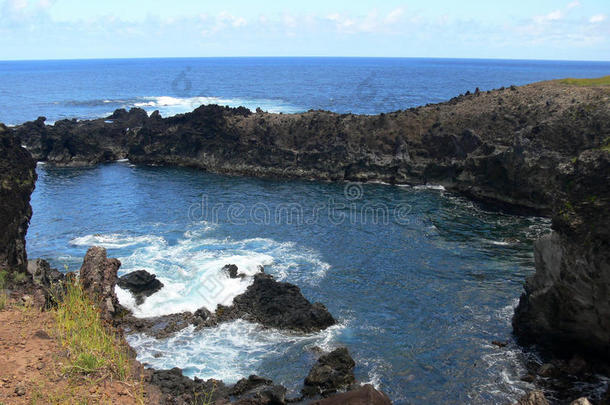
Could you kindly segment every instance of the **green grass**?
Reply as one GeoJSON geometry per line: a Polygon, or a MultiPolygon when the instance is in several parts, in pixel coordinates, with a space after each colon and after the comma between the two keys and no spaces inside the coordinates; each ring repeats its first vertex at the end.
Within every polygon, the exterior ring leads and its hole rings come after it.
{"type": "Polygon", "coordinates": [[[125,381],[129,374],[130,362],[127,347],[117,336],[106,328],[100,316],[100,311],[78,283],[74,281],[67,284],[65,294],[54,311],[57,333],[61,344],[69,349],[70,355],[70,370],[77,373],[90,374],[97,373],[110,376],[125,381]]]}
{"type": "Polygon", "coordinates": [[[569,85],[587,87],[610,86],[610,75],[604,77],[585,79],[580,79],[570,78],[559,80],[560,83],[569,85]]]}
{"type": "Polygon", "coordinates": [[[27,277],[27,275],[26,273],[18,272],[13,272],[12,277],[14,282],[19,284],[25,281],[27,277]]]}

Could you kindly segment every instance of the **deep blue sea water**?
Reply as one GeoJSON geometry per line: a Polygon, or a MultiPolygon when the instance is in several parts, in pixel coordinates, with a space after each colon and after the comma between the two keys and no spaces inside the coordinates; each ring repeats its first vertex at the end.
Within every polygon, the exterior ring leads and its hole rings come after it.
{"type": "MultiPolygon", "coordinates": [[[[32,200],[34,213],[27,238],[29,258],[43,257],[59,268],[78,269],[88,246],[101,244],[122,261],[121,273],[143,268],[158,275],[166,287],[138,307],[126,292],[119,290],[120,301],[142,317],[227,303],[246,288],[250,280],[229,280],[218,272],[223,265],[232,262],[251,275],[261,266],[279,279],[297,284],[310,300],[324,302],[340,324],[321,333],[305,336],[269,330],[241,321],[197,332],[189,328],[170,339],[158,341],[138,334],[129,338],[142,361],[159,368],[182,367],[188,375],[233,381],[242,376],[260,373],[297,391],[315,359],[315,346],[328,349],[347,344],[357,363],[356,378],[385,390],[397,404],[510,403],[531,386],[520,381],[528,355],[512,341],[510,320],[526,276],[533,272],[532,241],[550,228],[548,220],[485,211],[462,198],[437,188],[408,188],[376,184],[339,184],[220,176],[190,169],[135,166],[125,161],[88,168],[55,168],[39,164],[39,178],[32,200]],[[491,340],[509,341],[508,347],[499,349],[491,340]]],[[[190,110],[202,102],[217,102],[288,112],[320,108],[343,112],[376,113],[444,100],[467,90],[486,89],[562,77],[592,77],[610,73],[610,63],[408,59],[273,59],[254,58],[28,62],[0,62],[0,121],[15,124],[44,115],[51,121],[67,117],[85,118],[105,115],[116,108],[139,105],[166,115],[190,110]]]]}
{"type": "Polygon", "coordinates": [[[115,108],[140,106],[150,111],[157,109],[164,115],[189,111],[203,103],[217,103],[235,106],[244,105],[253,109],[259,107],[272,112],[295,112],[315,109],[370,114],[393,111],[424,104],[443,101],[477,87],[483,90],[567,77],[595,77],[610,74],[610,62],[569,62],[500,60],[377,58],[200,58],[196,59],[158,59],[0,62],[0,122],[15,124],[45,116],[51,121],[66,118],[92,118],[111,113],[115,108]]]}

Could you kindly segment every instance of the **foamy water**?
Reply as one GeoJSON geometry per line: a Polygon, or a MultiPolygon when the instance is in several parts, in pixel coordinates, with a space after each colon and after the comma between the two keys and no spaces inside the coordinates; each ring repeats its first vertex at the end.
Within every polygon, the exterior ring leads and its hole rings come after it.
{"type": "Polygon", "coordinates": [[[39,180],[32,201],[34,212],[27,240],[30,257],[47,257],[55,268],[77,270],[88,247],[95,244],[108,248],[108,256],[121,259],[120,275],[141,269],[154,273],[165,286],[138,306],[129,292],[117,288],[120,301],[140,318],[230,304],[235,296],[245,291],[261,266],[276,278],[298,285],[307,299],[325,304],[340,324],[316,335],[292,334],[239,321],[197,331],[190,327],[167,339],[157,340],[140,333],[129,337],[141,360],[156,368],[183,367],[187,375],[220,378],[230,382],[253,373],[270,378],[297,393],[319,352],[346,344],[358,365],[355,371],[358,381],[374,383],[397,403],[513,403],[528,386],[520,380],[528,355],[512,340],[510,320],[525,277],[533,272],[532,240],[548,230],[549,221],[489,212],[436,186],[412,188],[370,184],[358,184],[358,200],[345,193],[345,184],[266,180],[220,176],[187,169],[134,166],[123,162],[82,169],[38,167],[39,180]],[[346,221],[338,223],[324,214],[311,223],[237,223],[221,210],[217,219],[191,220],[189,207],[202,201],[203,194],[210,203],[226,206],[238,202],[244,204],[246,213],[255,205],[266,204],[271,210],[299,202],[307,215],[330,198],[345,204],[386,204],[390,210],[399,204],[412,207],[405,222],[346,221]],[[247,277],[233,280],[220,270],[227,264],[236,264],[247,277]],[[503,349],[490,344],[494,340],[509,342],[503,349]]]}

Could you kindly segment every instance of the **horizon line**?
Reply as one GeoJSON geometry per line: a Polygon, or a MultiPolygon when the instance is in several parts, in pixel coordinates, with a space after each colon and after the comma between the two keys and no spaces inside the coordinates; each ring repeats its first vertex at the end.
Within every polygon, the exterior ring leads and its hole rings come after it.
{"type": "Polygon", "coordinates": [[[42,62],[65,61],[92,61],[115,60],[142,60],[165,59],[421,59],[444,60],[491,60],[514,61],[566,62],[610,63],[610,59],[589,60],[579,59],[556,59],[534,58],[516,58],[494,57],[440,57],[436,56],[432,57],[426,56],[327,56],[274,56],[266,55],[264,56],[155,56],[133,57],[95,57],[73,58],[26,59],[0,59],[0,62],[42,62]]]}

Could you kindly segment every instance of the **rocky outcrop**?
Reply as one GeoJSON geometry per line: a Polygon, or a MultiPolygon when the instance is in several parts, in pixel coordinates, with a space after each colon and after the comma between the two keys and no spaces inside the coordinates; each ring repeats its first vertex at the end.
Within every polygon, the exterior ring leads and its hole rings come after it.
{"type": "Polygon", "coordinates": [[[218,400],[229,399],[229,390],[222,381],[212,379],[205,381],[198,378],[191,379],[183,375],[181,369],[177,368],[169,370],[153,370],[149,379],[150,383],[158,387],[165,396],[165,402],[172,404],[181,405],[201,403],[213,403],[218,400]]]}
{"type": "Polygon", "coordinates": [[[354,389],[345,393],[337,394],[330,397],[313,402],[309,405],[391,405],[392,403],[386,394],[377,390],[372,385],[368,384],[354,389]]]}
{"type": "Polygon", "coordinates": [[[500,205],[548,213],[558,167],[587,149],[602,147],[610,131],[609,87],[592,88],[563,85],[557,82],[545,82],[460,96],[444,103],[373,116],[362,116],[315,111],[298,114],[272,114],[212,105],[199,107],[191,113],[165,118],[153,113],[149,118],[142,109],[118,110],[109,118],[89,121],[59,121],[52,126],[45,125],[42,119],[19,126],[14,130],[38,159],[61,165],[91,164],[126,157],[135,163],[189,166],[220,173],[333,180],[382,181],[390,183],[417,184],[435,182],[477,199],[500,205]]]}
{"type": "Polygon", "coordinates": [[[151,274],[144,270],[138,270],[127,274],[119,278],[117,284],[120,287],[131,292],[135,299],[138,305],[142,304],[146,298],[159,291],[164,285],[158,280],[154,274],[151,274]]]}
{"type": "Polygon", "coordinates": [[[64,275],[55,268],[51,268],[49,264],[46,260],[42,259],[37,259],[28,261],[27,270],[31,277],[33,282],[39,286],[46,288],[48,288],[55,284],[59,283],[64,279],[64,275]]]}
{"type": "Polygon", "coordinates": [[[293,284],[275,281],[272,276],[264,274],[256,274],[252,284],[247,288],[246,292],[234,298],[233,305],[229,307],[219,306],[215,314],[219,322],[240,318],[255,322],[267,327],[297,331],[308,333],[324,329],[337,323],[322,303],[310,303],[302,294],[299,288],[293,284]]]}
{"type": "Polygon", "coordinates": [[[355,366],[355,362],[349,354],[347,348],[339,348],[323,356],[318,359],[317,363],[313,366],[305,380],[304,387],[302,391],[305,397],[314,397],[318,395],[327,396],[335,393],[339,390],[344,390],[356,382],[353,370],[355,366]]]}
{"type": "Polygon", "coordinates": [[[554,201],[553,232],[535,243],[536,273],[527,280],[525,291],[516,310],[513,322],[515,332],[523,343],[538,343],[568,357],[576,352],[596,358],[610,359],[610,300],[608,295],[610,290],[610,152],[601,149],[586,151],[558,168],[557,181],[559,185],[554,201]]]}
{"type": "Polygon", "coordinates": [[[191,325],[200,328],[215,326],[222,322],[226,322],[238,319],[243,319],[260,324],[266,327],[309,333],[319,331],[337,323],[323,304],[309,302],[302,294],[297,286],[289,283],[276,282],[271,275],[257,274],[254,278],[253,284],[248,287],[246,292],[234,298],[233,305],[228,307],[219,305],[214,313],[202,307],[194,313],[186,312],[149,318],[136,318],[130,315],[124,316],[121,320],[122,325],[129,332],[141,332],[157,338],[165,338],[191,325]]]}
{"type": "Polygon", "coordinates": [[[32,158],[29,152],[21,146],[21,141],[13,135],[11,130],[0,123],[0,257],[0,270],[7,270],[13,272],[26,273],[27,265],[26,243],[25,238],[32,212],[30,204],[30,196],[34,189],[37,176],[35,171],[36,163],[32,158]]]}
{"type": "Polygon", "coordinates": [[[237,278],[245,278],[246,276],[245,274],[241,273],[240,274],[238,268],[236,265],[232,264],[227,264],[220,270],[229,277],[234,279],[237,278]]]}
{"type": "Polygon", "coordinates": [[[79,273],[79,278],[84,290],[95,300],[99,303],[101,311],[102,318],[106,320],[111,320],[117,313],[120,307],[118,301],[115,291],[115,287],[117,282],[117,272],[121,264],[119,260],[114,258],[107,258],[106,249],[94,246],[88,249],[79,273]]]}

